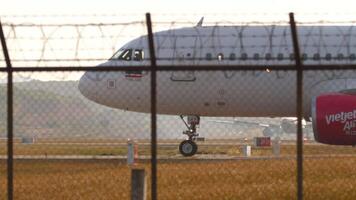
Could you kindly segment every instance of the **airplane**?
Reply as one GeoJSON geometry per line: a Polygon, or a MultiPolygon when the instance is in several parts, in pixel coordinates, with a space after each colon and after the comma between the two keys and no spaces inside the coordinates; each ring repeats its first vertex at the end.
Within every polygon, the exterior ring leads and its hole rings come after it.
{"type": "MultiPolygon", "coordinates": [[[[190,66],[194,69],[201,66],[238,65],[257,65],[266,66],[266,70],[256,71],[157,71],[157,114],[179,115],[188,128],[183,132],[188,138],[180,143],[179,150],[183,156],[193,156],[197,151],[198,147],[195,141],[199,134],[197,130],[201,116],[220,117],[296,117],[296,72],[287,70],[274,70],[269,66],[286,65],[295,65],[295,60],[291,36],[290,27],[281,25],[204,26],[202,20],[195,26],[154,32],[155,51],[158,65],[190,66]]],[[[312,122],[315,140],[321,143],[336,145],[356,145],[356,70],[325,71],[317,70],[308,70],[303,72],[303,115],[305,120],[312,122]]],[[[150,73],[146,71],[137,71],[109,72],[87,71],[80,79],[78,87],[80,91],[86,98],[103,105],[124,110],[145,113],[150,113],[150,73]]],[[[297,27],[302,59],[304,64],[315,65],[329,65],[356,64],[356,29],[350,26],[301,25],[297,27]]],[[[143,35],[123,45],[109,60],[95,67],[110,66],[150,66],[150,59],[147,35],[143,35]]]]}
{"type": "MultiPolygon", "coordinates": [[[[290,136],[295,136],[297,133],[297,118],[292,117],[283,117],[285,118],[280,118],[271,120],[263,118],[263,122],[260,121],[262,120],[250,120],[234,118],[231,120],[227,119],[221,120],[216,119],[208,120],[208,121],[216,123],[226,124],[230,124],[235,126],[246,127],[252,127],[263,128],[262,132],[263,136],[273,138],[280,138],[290,136]]],[[[303,132],[305,135],[304,140],[308,140],[311,138],[309,134],[310,134],[312,127],[310,123],[307,123],[303,118],[302,122],[302,126],[303,132]]]]}

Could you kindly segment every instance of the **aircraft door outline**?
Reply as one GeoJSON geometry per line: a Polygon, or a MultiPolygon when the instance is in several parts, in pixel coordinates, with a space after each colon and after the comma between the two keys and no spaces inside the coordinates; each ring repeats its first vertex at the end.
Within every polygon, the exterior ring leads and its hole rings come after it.
{"type": "MultiPolygon", "coordinates": [[[[185,82],[192,82],[196,80],[195,73],[194,71],[172,71],[170,79],[172,80],[170,81],[185,82]]],[[[181,64],[185,64],[185,56],[183,52],[177,52],[176,54],[178,59],[178,63],[181,64]]],[[[190,56],[190,53],[187,53],[187,57],[190,56]]]]}

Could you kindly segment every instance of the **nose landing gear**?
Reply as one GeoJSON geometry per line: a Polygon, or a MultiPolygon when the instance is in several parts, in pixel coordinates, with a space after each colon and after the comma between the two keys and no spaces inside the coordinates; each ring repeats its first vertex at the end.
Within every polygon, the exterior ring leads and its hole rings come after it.
{"type": "Polygon", "coordinates": [[[188,157],[195,155],[195,152],[196,154],[198,148],[196,143],[194,141],[190,140],[185,140],[181,142],[179,146],[179,150],[182,155],[188,157]]]}
{"type": "Polygon", "coordinates": [[[179,146],[179,150],[182,155],[187,157],[195,155],[198,149],[198,147],[196,143],[194,142],[199,135],[196,130],[197,126],[200,122],[200,117],[198,116],[190,115],[192,116],[187,116],[187,123],[184,119],[184,116],[181,115],[180,117],[186,126],[188,130],[187,130],[182,133],[188,136],[188,139],[181,142],[179,146]]]}

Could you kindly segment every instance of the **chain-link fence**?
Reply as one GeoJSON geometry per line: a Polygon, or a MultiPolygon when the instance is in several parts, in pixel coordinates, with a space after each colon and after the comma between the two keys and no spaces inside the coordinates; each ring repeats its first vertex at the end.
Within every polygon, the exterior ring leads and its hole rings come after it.
{"type": "Polygon", "coordinates": [[[353,199],[356,195],[353,191],[354,179],[354,141],[356,110],[354,101],[355,89],[355,40],[354,22],[326,22],[300,23],[296,26],[292,14],[289,21],[258,22],[208,21],[191,22],[180,19],[170,22],[156,22],[151,25],[150,15],[146,15],[146,21],[140,16],[121,16],[128,22],[119,23],[101,19],[73,20],[69,23],[54,23],[46,20],[23,23],[13,19],[2,22],[3,44],[7,43],[8,49],[3,48],[0,79],[0,173],[0,197],[11,199],[129,199],[131,194],[131,169],[144,168],[147,174],[147,199],[154,199],[315,199],[330,198],[353,199]]]}
{"type": "MultiPolygon", "coordinates": [[[[1,122],[0,137],[0,145],[1,159],[0,164],[1,162],[0,169],[1,173],[0,178],[0,185],[1,191],[0,198],[6,198],[7,192],[7,169],[6,165],[7,145],[7,118],[6,114],[7,106],[6,102],[7,98],[6,87],[6,82],[5,80],[0,88],[0,95],[1,101],[0,105],[1,109],[0,114],[1,112],[1,119],[0,117],[1,122]]],[[[1,76],[3,77],[7,74],[1,73],[1,76]]]]}

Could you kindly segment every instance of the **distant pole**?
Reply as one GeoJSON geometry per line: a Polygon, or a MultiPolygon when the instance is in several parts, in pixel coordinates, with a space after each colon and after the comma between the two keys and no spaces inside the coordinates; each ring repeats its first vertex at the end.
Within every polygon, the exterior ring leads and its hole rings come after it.
{"type": "Polygon", "coordinates": [[[281,142],[279,137],[276,137],[272,142],[272,151],[274,156],[280,156],[280,144],[281,142]]]}
{"type": "Polygon", "coordinates": [[[9,55],[3,30],[1,20],[0,23],[0,35],[1,43],[6,64],[8,77],[7,81],[7,133],[8,131],[7,138],[7,190],[8,200],[12,200],[13,198],[13,91],[12,68],[11,61],[9,55]]]}
{"type": "Polygon", "coordinates": [[[300,56],[300,52],[296,25],[294,18],[294,13],[290,13],[289,16],[290,20],[290,24],[292,36],[294,51],[295,59],[295,63],[297,71],[297,92],[296,90],[297,96],[297,100],[296,98],[297,104],[296,110],[297,114],[297,199],[299,200],[303,199],[303,136],[302,127],[303,109],[302,104],[303,106],[303,99],[302,97],[303,93],[303,89],[302,85],[303,81],[303,74],[302,61],[300,56]]]}
{"type": "Polygon", "coordinates": [[[145,170],[143,169],[132,169],[131,172],[131,200],[145,200],[146,198],[146,179],[145,170]]]}
{"type": "Polygon", "coordinates": [[[132,165],[133,165],[135,161],[134,160],[134,142],[130,139],[129,138],[127,143],[128,143],[127,159],[127,164],[131,166],[132,165]]]}
{"type": "Polygon", "coordinates": [[[152,29],[151,17],[150,13],[146,13],[146,19],[148,36],[149,54],[150,54],[151,68],[150,73],[151,71],[151,199],[153,200],[157,200],[157,135],[156,131],[157,127],[156,118],[156,83],[156,61],[154,43],[154,39],[152,29]]]}

